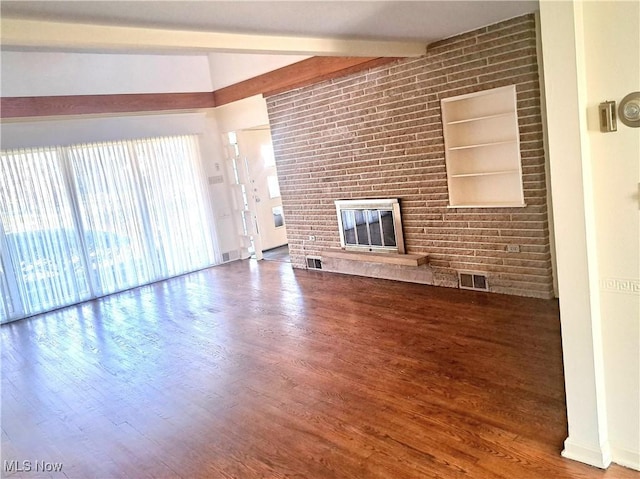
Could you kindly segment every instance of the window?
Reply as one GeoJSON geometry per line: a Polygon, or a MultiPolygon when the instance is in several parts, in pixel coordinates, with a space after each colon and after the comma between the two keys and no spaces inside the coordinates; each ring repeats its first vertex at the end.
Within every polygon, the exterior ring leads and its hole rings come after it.
{"type": "Polygon", "coordinates": [[[261,145],[261,155],[263,159],[265,168],[275,167],[276,165],[275,158],[272,146],[270,145],[261,145]]]}
{"type": "Polygon", "coordinates": [[[10,301],[14,315],[30,315],[89,298],[90,292],[88,277],[81,258],[82,253],[81,240],[75,221],[72,204],[64,173],[64,165],[60,154],[55,148],[39,148],[39,149],[2,152],[0,167],[0,215],[4,244],[2,261],[4,266],[3,281],[14,294],[10,301]]]}
{"type": "Polygon", "coordinates": [[[0,320],[23,317],[208,266],[216,262],[196,136],[179,136],[128,141],[75,145],[70,147],[4,151],[0,155],[0,242],[3,246],[0,255],[0,289],[2,296],[0,320]]]}
{"type": "Polygon", "coordinates": [[[281,195],[277,176],[273,175],[269,175],[271,176],[267,176],[267,183],[269,194],[269,195],[271,199],[280,197],[281,195]]]}
{"type": "Polygon", "coordinates": [[[68,156],[70,161],[78,207],[78,214],[81,225],[81,232],[88,255],[88,265],[93,273],[94,286],[101,294],[105,294],[146,283],[160,276],[153,268],[153,264],[144,259],[151,254],[143,226],[145,222],[145,204],[138,200],[138,180],[128,145],[122,141],[117,143],[80,145],[68,148],[68,156]]]}
{"type": "Polygon", "coordinates": [[[272,208],[272,213],[274,224],[276,228],[285,226],[284,225],[284,221],[283,210],[282,206],[277,206],[272,208]]]}

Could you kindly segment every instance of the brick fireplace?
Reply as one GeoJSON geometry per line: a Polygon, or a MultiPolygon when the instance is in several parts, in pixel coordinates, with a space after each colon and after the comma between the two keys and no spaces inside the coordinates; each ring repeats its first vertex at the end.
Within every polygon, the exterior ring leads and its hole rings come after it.
{"type": "Polygon", "coordinates": [[[406,253],[429,255],[429,273],[420,282],[458,288],[458,271],[485,273],[492,292],[547,298],[553,297],[552,275],[538,70],[536,54],[536,28],[534,15],[525,15],[430,45],[425,56],[415,59],[405,59],[366,71],[269,97],[267,102],[293,267],[305,268],[307,255],[323,256],[323,251],[340,247],[340,237],[336,222],[335,200],[394,197],[401,201],[404,239],[406,253]],[[440,103],[443,98],[508,85],[516,87],[525,208],[449,208],[440,103]]]}

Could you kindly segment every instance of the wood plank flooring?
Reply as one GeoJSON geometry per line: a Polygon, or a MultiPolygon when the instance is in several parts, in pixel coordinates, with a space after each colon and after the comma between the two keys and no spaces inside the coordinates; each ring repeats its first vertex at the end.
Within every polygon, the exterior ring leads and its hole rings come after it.
{"type": "Polygon", "coordinates": [[[557,302],[488,294],[311,271],[293,271],[287,263],[245,261],[228,264],[7,325],[2,326],[2,445],[3,477],[20,478],[270,478],[323,479],[327,478],[552,479],[575,478],[639,479],[640,474],[615,465],[605,472],[559,456],[567,432],[557,302]],[[62,463],[61,472],[33,472],[54,463],[62,463]],[[17,470],[31,465],[31,472],[17,470]]]}
{"type": "Polygon", "coordinates": [[[288,245],[284,245],[279,247],[263,251],[263,259],[270,261],[278,261],[291,263],[288,245]]]}

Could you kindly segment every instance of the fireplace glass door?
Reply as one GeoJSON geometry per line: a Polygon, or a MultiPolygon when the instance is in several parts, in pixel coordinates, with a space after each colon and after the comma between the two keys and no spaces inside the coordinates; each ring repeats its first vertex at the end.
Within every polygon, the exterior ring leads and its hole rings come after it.
{"type": "Polygon", "coordinates": [[[396,200],[340,200],[336,202],[341,238],[341,246],[346,249],[377,251],[403,252],[402,233],[399,205],[396,200]]]}
{"type": "Polygon", "coordinates": [[[342,210],[341,213],[345,244],[350,245],[388,247],[396,247],[395,234],[392,212],[391,210],[353,210],[342,210]]]}

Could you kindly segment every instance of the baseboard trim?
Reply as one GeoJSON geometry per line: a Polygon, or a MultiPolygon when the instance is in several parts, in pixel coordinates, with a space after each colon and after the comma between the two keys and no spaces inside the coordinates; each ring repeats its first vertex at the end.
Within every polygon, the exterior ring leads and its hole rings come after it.
{"type": "Polygon", "coordinates": [[[565,447],[561,454],[563,457],[585,463],[601,469],[605,469],[608,468],[612,461],[612,457],[609,443],[607,442],[599,447],[589,446],[577,443],[569,437],[564,442],[565,447]]]}
{"type": "Polygon", "coordinates": [[[640,451],[632,451],[621,448],[612,447],[612,462],[625,467],[639,471],[640,471],[640,451]]]}

